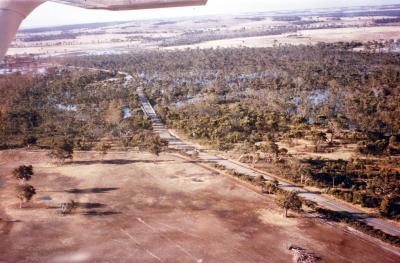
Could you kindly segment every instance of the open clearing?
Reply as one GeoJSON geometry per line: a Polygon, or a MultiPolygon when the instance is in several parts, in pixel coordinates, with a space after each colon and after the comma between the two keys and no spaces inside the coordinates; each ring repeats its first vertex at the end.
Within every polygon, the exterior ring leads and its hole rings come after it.
{"type": "Polygon", "coordinates": [[[77,153],[73,163],[63,166],[54,166],[43,151],[9,150],[0,153],[0,262],[291,262],[292,256],[287,248],[292,244],[311,250],[322,258],[322,262],[398,262],[398,258],[376,246],[344,232],[345,226],[324,224],[300,215],[286,219],[282,219],[282,212],[275,207],[272,197],[263,196],[244,187],[223,175],[219,175],[194,162],[186,160],[172,154],[165,153],[158,157],[147,153],[131,152],[111,152],[103,159],[93,152],[77,153]],[[20,210],[14,192],[15,182],[10,176],[12,169],[21,164],[34,164],[35,174],[31,182],[39,191],[32,201],[20,210]],[[81,203],[74,215],[60,216],[56,206],[71,199],[81,203]]]}

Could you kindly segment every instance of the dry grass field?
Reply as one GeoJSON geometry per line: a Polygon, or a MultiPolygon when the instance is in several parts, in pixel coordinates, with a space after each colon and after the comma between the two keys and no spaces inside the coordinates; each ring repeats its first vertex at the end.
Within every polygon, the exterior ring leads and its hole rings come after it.
{"type": "Polygon", "coordinates": [[[282,211],[275,206],[272,197],[261,195],[247,188],[226,176],[210,170],[200,163],[190,161],[166,152],[158,157],[147,153],[135,152],[112,152],[102,158],[93,152],[77,152],[73,162],[62,166],[54,165],[44,151],[10,150],[0,152],[0,262],[291,262],[293,256],[287,247],[294,245],[307,249],[322,257],[322,262],[398,262],[398,257],[383,250],[378,246],[345,232],[345,226],[334,224],[326,224],[305,215],[291,214],[290,218],[283,218],[282,211]],[[14,189],[17,184],[10,175],[13,168],[23,164],[33,164],[35,173],[30,183],[36,187],[37,195],[20,210],[14,189]],[[60,216],[57,206],[71,199],[79,202],[78,209],[71,215],[60,216]]]}
{"type": "MultiPolygon", "coordinates": [[[[375,16],[363,15],[344,15],[340,13],[322,15],[318,13],[311,12],[298,15],[298,20],[290,20],[290,17],[297,17],[290,13],[280,14],[283,18],[276,17],[277,14],[261,13],[235,15],[209,16],[190,18],[180,18],[160,20],[150,20],[119,22],[114,25],[101,25],[77,26],[70,28],[52,28],[29,31],[20,31],[7,55],[39,54],[47,56],[53,56],[77,54],[107,54],[107,52],[121,53],[146,49],[164,49],[168,50],[192,48],[269,47],[280,44],[305,45],[311,45],[320,42],[331,43],[341,41],[347,42],[356,41],[362,42],[396,40],[400,39],[400,22],[379,24],[376,20],[393,18],[393,16],[376,14],[375,16]]],[[[328,14],[332,10],[325,10],[328,14]]]]}
{"type": "Polygon", "coordinates": [[[367,41],[398,39],[400,38],[400,26],[383,26],[381,27],[360,27],[338,28],[324,29],[302,30],[294,34],[288,33],[277,35],[249,37],[208,41],[196,44],[171,47],[166,48],[169,49],[203,48],[230,48],[247,47],[254,48],[271,47],[275,45],[313,45],[320,42],[333,43],[340,41],[349,42],[354,41],[369,42],[367,41]]]}

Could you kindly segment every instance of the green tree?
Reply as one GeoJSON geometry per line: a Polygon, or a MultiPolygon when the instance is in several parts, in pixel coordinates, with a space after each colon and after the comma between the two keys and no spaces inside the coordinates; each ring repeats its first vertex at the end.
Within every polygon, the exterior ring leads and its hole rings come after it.
{"type": "Polygon", "coordinates": [[[400,200],[400,198],[399,196],[395,197],[391,196],[385,196],[381,202],[380,206],[380,210],[379,208],[381,215],[382,215],[389,218],[396,217],[397,217],[400,215],[399,208],[398,204],[400,200]]]}
{"type": "Polygon", "coordinates": [[[36,193],[36,189],[31,185],[25,184],[26,185],[18,186],[17,189],[17,196],[19,200],[20,198],[20,208],[22,208],[22,203],[25,202],[29,202],[36,193]]]}
{"type": "Polygon", "coordinates": [[[263,193],[265,189],[268,193],[269,194],[275,193],[277,192],[279,188],[278,189],[279,181],[275,179],[271,181],[268,181],[264,182],[263,189],[263,193]]]}
{"type": "Polygon", "coordinates": [[[400,153],[400,145],[398,141],[397,140],[397,136],[394,136],[394,135],[390,137],[389,140],[388,150],[392,153],[400,153]]]}
{"type": "Polygon", "coordinates": [[[289,208],[290,209],[296,211],[300,211],[302,206],[302,202],[298,195],[298,191],[283,191],[277,194],[275,201],[278,206],[284,209],[284,214],[286,218],[287,216],[289,208]]]}
{"type": "Polygon", "coordinates": [[[33,170],[33,166],[31,165],[28,166],[22,165],[17,168],[14,169],[12,173],[14,177],[15,178],[23,182],[24,183],[27,181],[29,181],[34,173],[33,170]]]}
{"type": "Polygon", "coordinates": [[[152,153],[158,156],[162,151],[162,150],[168,146],[168,141],[164,139],[161,139],[158,135],[154,135],[147,139],[146,144],[146,148],[152,153]]]}
{"type": "Polygon", "coordinates": [[[111,148],[111,144],[109,143],[102,142],[99,147],[99,151],[100,151],[103,158],[104,158],[105,154],[106,156],[108,152],[111,148]]]}
{"type": "Polygon", "coordinates": [[[260,150],[267,153],[271,153],[275,155],[275,158],[278,158],[280,153],[279,147],[276,143],[272,142],[268,142],[266,143],[261,143],[260,148],[260,150]]]}
{"type": "Polygon", "coordinates": [[[340,130],[340,124],[339,122],[335,120],[332,120],[328,122],[328,128],[327,133],[331,134],[330,135],[330,143],[333,143],[333,141],[336,135],[340,130]]]}
{"type": "Polygon", "coordinates": [[[300,174],[300,184],[302,185],[304,184],[302,183],[307,184],[308,181],[312,179],[312,170],[310,168],[303,165],[301,165],[298,170],[298,171],[300,174]]]}
{"type": "Polygon", "coordinates": [[[53,158],[55,158],[63,162],[67,159],[73,159],[74,145],[73,141],[67,139],[63,139],[59,141],[54,143],[53,146],[52,151],[51,149],[50,156],[53,158]]]}
{"type": "Polygon", "coordinates": [[[30,147],[31,145],[35,145],[37,142],[37,137],[33,136],[26,136],[23,141],[23,144],[26,146],[30,147]]]}
{"type": "Polygon", "coordinates": [[[315,152],[318,152],[321,144],[327,140],[327,138],[326,133],[315,129],[311,131],[311,137],[315,147],[315,152]]]}

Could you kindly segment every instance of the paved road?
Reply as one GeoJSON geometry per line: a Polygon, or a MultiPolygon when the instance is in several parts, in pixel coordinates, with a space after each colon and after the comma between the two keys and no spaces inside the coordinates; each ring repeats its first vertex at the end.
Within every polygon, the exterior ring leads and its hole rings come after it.
{"type": "MultiPolygon", "coordinates": [[[[214,162],[241,173],[254,177],[260,175],[269,180],[275,179],[266,173],[262,173],[248,167],[220,157],[210,154],[205,151],[196,150],[198,149],[185,143],[171,134],[165,127],[155,112],[142,90],[139,88],[138,90],[140,102],[141,102],[143,112],[150,118],[153,125],[154,130],[159,133],[161,137],[169,141],[170,145],[188,152],[198,152],[201,160],[209,162],[214,162]]],[[[364,212],[353,207],[336,201],[323,196],[317,193],[308,192],[307,190],[279,180],[279,187],[286,190],[299,191],[299,195],[307,199],[315,202],[322,206],[334,211],[347,212],[357,216],[368,224],[389,234],[397,236],[400,236],[400,228],[393,224],[384,220],[378,218],[370,217],[364,213],[364,212]]]]}

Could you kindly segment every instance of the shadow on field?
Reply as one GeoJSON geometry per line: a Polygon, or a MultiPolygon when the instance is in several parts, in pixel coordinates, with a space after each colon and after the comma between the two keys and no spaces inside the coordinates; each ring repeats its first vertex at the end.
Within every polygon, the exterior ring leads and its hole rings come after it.
{"type": "MultiPolygon", "coordinates": [[[[210,161],[206,160],[190,160],[186,161],[182,161],[182,163],[195,164],[211,164],[216,162],[214,160],[210,161]]],[[[220,160],[222,160],[221,158],[220,160]]]]}
{"type": "Polygon", "coordinates": [[[367,214],[365,213],[354,213],[342,211],[330,211],[326,214],[323,212],[328,210],[323,210],[322,213],[316,217],[325,220],[329,222],[339,222],[342,220],[350,219],[357,220],[364,222],[366,221],[363,221],[369,219],[373,218],[376,218],[376,216],[367,214]]]}
{"type": "Polygon", "coordinates": [[[110,216],[118,214],[122,214],[121,212],[109,211],[86,211],[88,212],[84,212],[83,215],[88,216],[110,216]]]}
{"type": "MultiPolygon", "coordinates": [[[[87,209],[91,209],[102,208],[106,207],[106,205],[101,203],[84,203],[78,202],[77,204],[77,208],[87,209]]],[[[60,209],[60,205],[58,206],[48,206],[45,208],[50,209],[60,209]]]]}
{"type": "MultiPolygon", "coordinates": [[[[86,209],[80,213],[81,215],[94,217],[95,216],[110,216],[119,214],[123,214],[121,212],[111,211],[98,211],[93,209],[99,209],[104,208],[107,206],[105,204],[99,203],[81,203],[79,202],[75,208],[82,209],[86,209]]],[[[60,211],[58,212],[64,216],[67,215],[73,215],[74,213],[71,208],[68,213],[63,214],[61,210],[61,206],[50,206],[46,208],[49,209],[56,209],[60,211]]]]}
{"type": "Polygon", "coordinates": [[[65,192],[75,194],[81,194],[102,193],[106,193],[112,191],[118,190],[120,188],[111,187],[113,188],[93,188],[79,189],[75,188],[73,189],[65,190],[65,192]]]}
{"type": "Polygon", "coordinates": [[[84,165],[103,164],[120,165],[124,165],[138,163],[158,163],[171,162],[174,160],[136,160],[118,159],[114,159],[110,160],[94,160],[78,161],[74,161],[69,164],[84,165]]]}
{"type": "Polygon", "coordinates": [[[99,203],[83,203],[79,202],[78,205],[79,208],[90,209],[98,208],[102,208],[106,206],[105,204],[99,203]]]}

